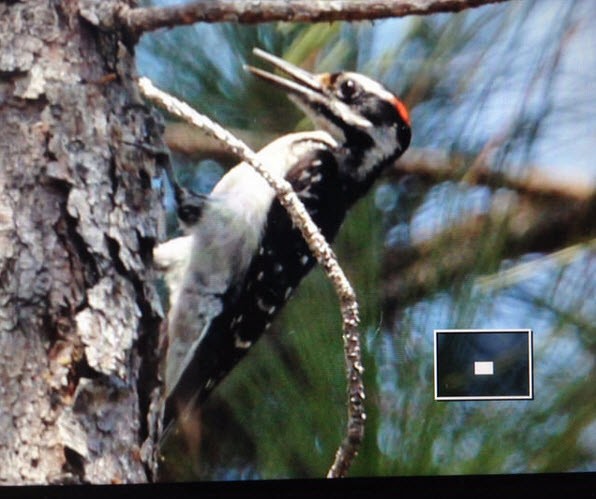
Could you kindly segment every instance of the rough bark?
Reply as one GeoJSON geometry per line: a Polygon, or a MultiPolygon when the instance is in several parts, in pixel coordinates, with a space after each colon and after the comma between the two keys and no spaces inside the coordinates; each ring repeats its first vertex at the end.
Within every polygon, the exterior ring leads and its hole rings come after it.
{"type": "Polygon", "coordinates": [[[0,2],[0,428],[0,484],[87,482],[97,483],[142,482],[151,477],[149,458],[152,454],[151,444],[140,451],[150,429],[146,423],[157,372],[154,355],[161,310],[147,268],[157,232],[160,204],[152,184],[157,165],[150,148],[158,126],[141,102],[132,79],[133,55],[114,32],[102,32],[78,14],[78,1],[0,2]]]}

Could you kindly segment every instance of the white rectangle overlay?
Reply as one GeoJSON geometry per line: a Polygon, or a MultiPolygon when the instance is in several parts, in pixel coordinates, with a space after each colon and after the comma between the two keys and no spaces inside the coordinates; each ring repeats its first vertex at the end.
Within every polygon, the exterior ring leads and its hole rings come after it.
{"type": "Polygon", "coordinates": [[[474,375],[494,375],[494,363],[491,361],[474,361],[474,375]]]}
{"type": "Polygon", "coordinates": [[[434,399],[438,401],[454,401],[477,400],[532,400],[534,397],[533,374],[533,329],[518,329],[436,329],[433,331],[434,341],[434,399]],[[528,358],[529,364],[528,368],[529,388],[529,392],[527,395],[483,396],[439,396],[439,391],[437,375],[437,349],[438,335],[444,333],[491,333],[494,332],[506,332],[519,333],[523,332],[527,334],[528,347],[529,353],[528,358]]]}

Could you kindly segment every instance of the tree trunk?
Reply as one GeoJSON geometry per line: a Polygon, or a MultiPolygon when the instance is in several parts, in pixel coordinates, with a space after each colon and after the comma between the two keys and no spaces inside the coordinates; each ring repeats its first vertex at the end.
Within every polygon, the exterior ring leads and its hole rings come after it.
{"type": "MultiPolygon", "coordinates": [[[[80,16],[77,1],[29,0],[25,2],[0,2],[0,428],[0,484],[87,482],[96,483],[142,482],[152,478],[152,425],[147,423],[158,390],[156,349],[161,313],[149,265],[161,213],[159,194],[151,185],[157,169],[154,151],[160,136],[159,124],[141,102],[133,81],[133,55],[115,31],[102,32],[80,16]]],[[[106,4],[110,2],[87,0],[86,4],[106,4]]]]}

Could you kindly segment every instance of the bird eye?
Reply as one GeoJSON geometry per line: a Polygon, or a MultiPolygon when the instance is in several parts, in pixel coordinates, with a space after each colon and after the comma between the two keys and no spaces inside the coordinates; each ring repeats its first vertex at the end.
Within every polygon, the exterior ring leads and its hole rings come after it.
{"type": "Polygon", "coordinates": [[[354,97],[359,93],[358,87],[355,81],[351,79],[347,79],[342,81],[339,85],[338,90],[338,96],[343,100],[348,102],[354,99],[354,97]]]}

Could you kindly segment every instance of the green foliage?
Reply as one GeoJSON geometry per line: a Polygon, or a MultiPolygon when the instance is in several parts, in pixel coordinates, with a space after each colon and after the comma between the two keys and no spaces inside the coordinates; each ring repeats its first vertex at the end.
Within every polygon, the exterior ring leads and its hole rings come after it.
{"type": "MultiPolygon", "coordinates": [[[[420,300],[387,309],[386,253],[396,244],[391,235],[404,226],[409,238],[423,239],[475,212],[482,213],[494,193],[443,183],[410,201],[399,193],[400,184],[388,184],[362,201],[351,213],[334,247],[358,294],[361,307],[368,420],[365,441],[350,475],[354,476],[450,474],[584,470],[596,468],[595,290],[596,280],[593,252],[583,250],[572,263],[549,263],[514,283],[482,288],[476,278],[534,258],[530,255],[506,261],[508,246],[503,228],[495,224],[472,240],[456,241],[463,249],[473,242],[478,245],[470,270],[452,279],[447,287],[429,289],[420,300]],[[433,329],[437,327],[529,327],[535,330],[535,400],[446,403],[433,400],[433,329]]],[[[492,143],[496,165],[542,161],[543,138],[579,119],[572,106],[557,115],[562,39],[590,13],[589,2],[549,2],[547,10],[538,10],[536,2],[512,3],[462,13],[371,24],[298,25],[283,23],[252,27],[231,25],[180,28],[146,37],[144,46],[159,63],[144,54],[142,71],[227,126],[280,134],[309,125],[284,97],[246,75],[241,65],[252,60],[251,49],[256,45],[312,70],[358,69],[380,79],[404,96],[413,111],[414,145],[479,155],[492,143]]],[[[199,464],[192,464],[170,451],[168,473],[172,479],[324,477],[343,436],[346,422],[345,379],[340,316],[334,291],[318,269],[307,278],[274,326],[221,385],[203,410],[203,441],[199,464]],[[176,460],[185,464],[176,470],[176,460]]],[[[439,250],[432,261],[438,268],[443,253],[439,250]]],[[[593,81],[579,70],[578,81],[593,81]]],[[[552,159],[558,151],[549,144],[552,159]]]]}

